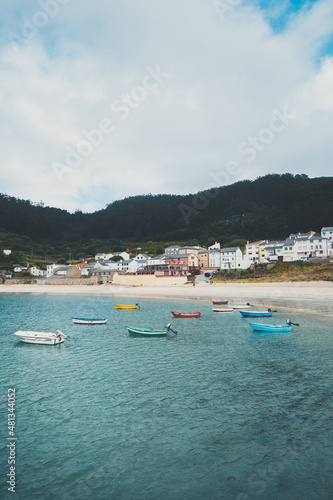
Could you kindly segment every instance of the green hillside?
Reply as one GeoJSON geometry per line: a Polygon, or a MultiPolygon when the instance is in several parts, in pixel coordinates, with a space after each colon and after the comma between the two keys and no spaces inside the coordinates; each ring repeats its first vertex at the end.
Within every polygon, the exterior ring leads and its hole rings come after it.
{"type": "Polygon", "coordinates": [[[66,211],[10,197],[4,194],[0,195],[0,233],[1,249],[10,248],[29,258],[45,261],[60,257],[64,260],[93,256],[96,252],[105,250],[116,251],[128,248],[134,252],[136,248],[153,253],[162,253],[165,244],[173,242],[208,245],[217,240],[224,246],[234,244],[241,245],[248,240],[265,239],[283,239],[292,232],[313,230],[320,231],[321,227],[333,224],[333,176],[310,179],[306,175],[276,174],[261,177],[253,181],[242,181],[214,190],[187,195],[154,195],[134,196],[110,203],[106,208],[90,214],[78,211],[73,214],[66,211]]]}

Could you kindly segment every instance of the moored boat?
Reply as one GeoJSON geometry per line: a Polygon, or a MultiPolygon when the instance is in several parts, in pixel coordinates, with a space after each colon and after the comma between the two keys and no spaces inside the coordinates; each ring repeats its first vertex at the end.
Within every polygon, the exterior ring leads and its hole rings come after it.
{"type": "Polygon", "coordinates": [[[249,307],[254,307],[250,304],[248,303],[244,305],[240,305],[236,304],[234,305],[230,305],[228,306],[234,308],[232,309],[236,309],[239,310],[237,309],[244,310],[251,308],[249,307]]]}
{"type": "Polygon", "coordinates": [[[242,316],[245,317],[270,317],[272,316],[272,312],[270,309],[267,311],[242,311],[244,310],[239,311],[242,316]]]}
{"type": "Polygon", "coordinates": [[[104,318],[100,319],[96,318],[76,318],[72,317],[72,320],[74,324],[89,325],[102,325],[107,323],[108,319],[109,318],[104,318]]]}
{"type": "Polygon", "coordinates": [[[159,337],[166,336],[168,331],[168,329],[158,330],[153,329],[135,328],[127,326],[128,333],[131,335],[137,336],[148,337],[159,337]]]}
{"type": "Polygon", "coordinates": [[[118,309],[136,309],[138,308],[138,304],[132,305],[127,305],[115,304],[115,308],[118,309]]]}
{"type": "Polygon", "coordinates": [[[70,338],[58,329],[55,333],[48,332],[28,331],[17,331],[14,333],[22,342],[36,344],[53,345],[58,344],[64,342],[64,340],[70,338]]]}
{"type": "Polygon", "coordinates": [[[223,313],[232,312],[233,310],[233,308],[231,307],[213,307],[213,312],[218,312],[223,313]]]}
{"type": "Polygon", "coordinates": [[[277,325],[273,324],[271,325],[267,324],[253,323],[249,323],[251,327],[254,331],[273,332],[288,332],[292,331],[292,325],[288,323],[284,325],[277,325]]]}
{"type": "Polygon", "coordinates": [[[171,311],[171,312],[174,317],[181,318],[186,318],[201,317],[201,312],[188,312],[190,313],[179,312],[171,311]]]}
{"type": "Polygon", "coordinates": [[[228,301],[227,300],[213,299],[212,301],[213,305],[227,305],[228,303],[228,301]]]}

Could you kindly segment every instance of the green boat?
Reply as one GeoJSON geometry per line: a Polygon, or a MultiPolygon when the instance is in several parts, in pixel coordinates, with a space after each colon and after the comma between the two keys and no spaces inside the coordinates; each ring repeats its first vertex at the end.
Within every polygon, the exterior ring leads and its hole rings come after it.
{"type": "Polygon", "coordinates": [[[131,335],[137,336],[152,337],[156,336],[158,337],[167,335],[167,329],[162,330],[148,329],[134,328],[127,326],[128,333],[131,335]]]}
{"type": "Polygon", "coordinates": [[[152,337],[158,337],[165,336],[169,333],[172,332],[173,334],[177,334],[178,332],[172,328],[170,323],[168,323],[165,327],[165,329],[163,330],[148,329],[134,328],[128,326],[126,327],[129,333],[130,334],[135,336],[152,337]]]}

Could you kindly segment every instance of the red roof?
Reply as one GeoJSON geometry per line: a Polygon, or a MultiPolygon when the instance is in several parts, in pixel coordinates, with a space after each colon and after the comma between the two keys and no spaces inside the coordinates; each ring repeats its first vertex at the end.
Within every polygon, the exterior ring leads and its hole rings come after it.
{"type": "Polygon", "coordinates": [[[248,244],[251,244],[249,245],[259,244],[265,241],[266,240],[261,240],[259,241],[254,242],[248,244]]]}

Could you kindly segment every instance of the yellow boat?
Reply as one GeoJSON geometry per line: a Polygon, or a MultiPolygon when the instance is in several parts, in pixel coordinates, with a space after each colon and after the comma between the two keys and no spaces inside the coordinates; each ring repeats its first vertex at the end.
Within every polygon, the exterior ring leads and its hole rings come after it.
{"type": "Polygon", "coordinates": [[[138,308],[138,304],[132,305],[127,305],[115,304],[115,308],[118,309],[136,309],[138,308]]]}

